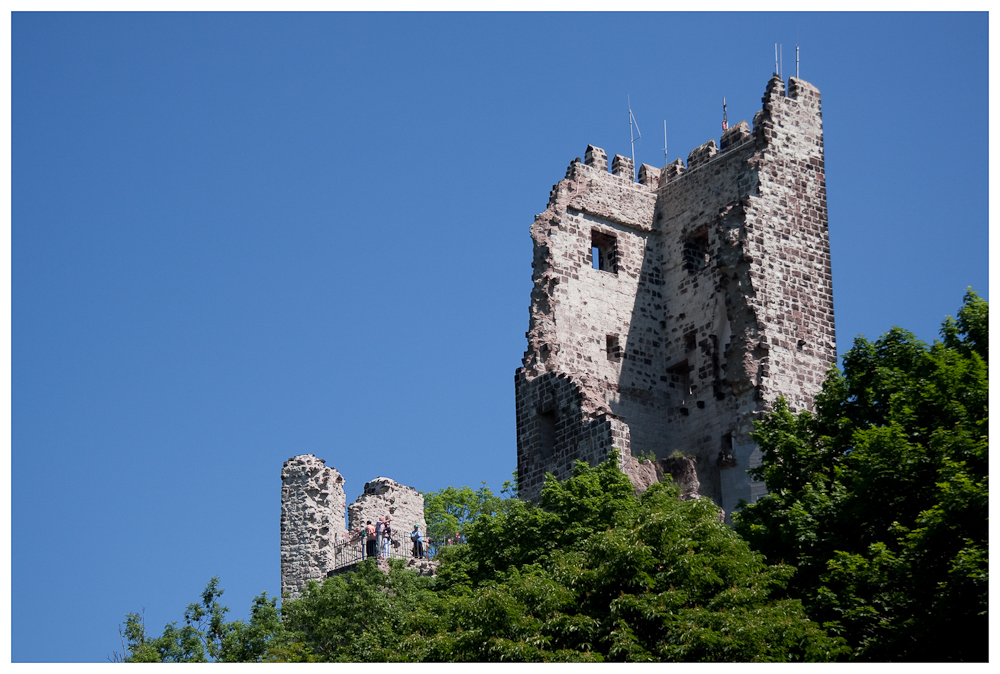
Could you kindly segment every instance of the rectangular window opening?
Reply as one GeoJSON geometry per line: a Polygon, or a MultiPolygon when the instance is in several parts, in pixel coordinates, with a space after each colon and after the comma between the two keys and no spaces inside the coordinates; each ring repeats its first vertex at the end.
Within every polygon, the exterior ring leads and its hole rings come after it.
{"type": "Polygon", "coordinates": [[[668,386],[671,390],[675,404],[682,405],[688,400],[691,394],[690,383],[690,375],[688,361],[685,359],[667,370],[668,380],[668,386]]]}
{"type": "Polygon", "coordinates": [[[554,410],[547,412],[539,412],[536,417],[536,426],[539,452],[542,459],[547,459],[553,454],[556,441],[556,414],[554,410]]]}
{"type": "Polygon", "coordinates": [[[688,235],[684,240],[683,253],[684,267],[690,274],[694,274],[707,267],[710,260],[708,233],[707,227],[703,227],[688,235]]]}
{"type": "Polygon", "coordinates": [[[722,436],[720,450],[717,460],[717,465],[721,468],[728,468],[735,467],[737,464],[734,451],[732,433],[727,433],[722,436]]]}
{"type": "Polygon", "coordinates": [[[697,335],[696,331],[690,331],[684,335],[684,339],[685,351],[688,352],[694,351],[696,349],[696,345],[697,335]]]}
{"type": "Polygon", "coordinates": [[[592,230],[591,253],[591,264],[594,269],[611,273],[617,274],[618,268],[616,237],[596,230],[592,230]]]}
{"type": "Polygon", "coordinates": [[[618,335],[606,335],[606,351],[608,360],[612,362],[619,362],[621,359],[621,350],[618,335]]]}

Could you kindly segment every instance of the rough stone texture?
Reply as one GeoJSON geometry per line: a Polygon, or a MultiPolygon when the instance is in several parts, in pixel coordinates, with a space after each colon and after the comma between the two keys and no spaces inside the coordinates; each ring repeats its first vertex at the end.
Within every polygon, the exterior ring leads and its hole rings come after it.
{"type": "Polygon", "coordinates": [[[365,484],[363,493],[347,509],[348,527],[352,532],[362,530],[368,521],[375,523],[379,517],[390,516],[393,535],[392,543],[394,552],[412,558],[412,544],[409,537],[414,524],[418,525],[422,536],[426,539],[427,532],[424,516],[424,500],[422,495],[414,489],[400,484],[388,478],[379,477],[365,484]]]}
{"type": "Polygon", "coordinates": [[[342,563],[354,559],[351,553],[362,544],[357,535],[368,519],[375,522],[379,516],[391,515],[395,538],[394,545],[396,553],[412,559],[412,547],[409,536],[415,523],[426,540],[426,525],[423,515],[423,496],[414,489],[382,477],[366,483],[363,494],[347,509],[343,478],[334,468],[326,467],[324,461],[310,454],[293,457],[285,462],[282,469],[281,558],[281,596],[298,597],[306,583],[311,579],[321,582],[342,563]],[[344,526],[346,508],[350,531],[344,526]]]}
{"type": "Polygon", "coordinates": [[[662,469],[662,474],[669,475],[673,483],[682,489],[681,500],[689,500],[698,496],[700,485],[697,475],[694,459],[690,457],[678,456],[659,460],[659,464],[662,469]]]}
{"type": "Polygon", "coordinates": [[[639,182],[633,182],[631,161],[616,155],[610,175],[605,150],[588,145],[584,163],[575,160],[551,193],[548,206],[531,227],[534,249],[528,347],[515,377],[519,487],[522,498],[537,498],[546,472],[565,480],[575,459],[598,463],[616,446],[621,451],[620,463],[638,489],[648,486],[650,470],[633,459],[632,451],[664,459],[680,453],[694,464],[696,490],[730,513],[741,498],[751,503],[766,492],[763,484],[751,481],[745,470],[759,463],[760,455],[750,436],[751,422],[783,395],[794,410],[809,408],[826,372],[836,358],[827,221],[820,94],[812,85],[792,77],[787,96],[781,77],[770,79],[752,128],[743,121],[690,152],[687,169],[679,158],[659,171],[642,165],[639,182]]]}
{"type": "Polygon", "coordinates": [[[406,568],[415,571],[420,576],[432,576],[436,575],[436,570],[440,563],[438,560],[421,559],[411,558],[406,562],[406,568]]]}
{"type": "Polygon", "coordinates": [[[623,472],[628,476],[633,485],[637,495],[647,489],[652,485],[660,481],[663,476],[663,472],[655,463],[648,460],[639,461],[633,457],[628,457],[625,463],[622,467],[623,472]]]}
{"type": "Polygon", "coordinates": [[[343,489],[344,479],[335,468],[326,467],[324,461],[310,454],[293,457],[285,462],[282,469],[281,558],[281,593],[297,596],[308,580],[313,579],[322,582],[332,561],[334,548],[338,540],[345,538],[344,516],[346,497],[343,489]]]}

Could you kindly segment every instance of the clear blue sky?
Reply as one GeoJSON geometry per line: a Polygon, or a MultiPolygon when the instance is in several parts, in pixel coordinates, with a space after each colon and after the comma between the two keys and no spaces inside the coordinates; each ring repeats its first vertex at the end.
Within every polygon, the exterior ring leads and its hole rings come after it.
{"type": "Polygon", "coordinates": [[[513,377],[525,347],[532,257],[529,227],[568,165],[590,142],[614,154],[629,154],[627,95],[643,134],[635,160],[661,166],[665,119],[671,160],[720,134],[722,97],[727,97],[730,122],[751,121],[773,69],[773,43],[782,42],[784,75],[794,75],[794,45],[801,44],[801,75],[822,91],[837,338],[841,354],[858,334],[874,337],[897,324],[930,341],[970,284],[988,298],[988,23],[986,14],[104,14],[14,13],[12,20],[12,514],[11,518],[12,656],[15,661],[103,661],[118,644],[117,627],[126,612],[145,610],[147,627],[157,635],[218,574],[233,617],[245,617],[254,594],[279,591],[280,468],[293,455],[312,452],[343,473],[351,502],[369,479],[385,475],[424,491],[485,481],[496,490],[516,466],[513,377]]]}

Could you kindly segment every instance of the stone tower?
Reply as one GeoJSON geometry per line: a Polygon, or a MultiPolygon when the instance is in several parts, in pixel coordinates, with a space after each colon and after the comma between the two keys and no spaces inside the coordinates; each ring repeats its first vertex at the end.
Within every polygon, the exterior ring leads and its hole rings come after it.
{"type": "Polygon", "coordinates": [[[325,466],[325,461],[310,454],[293,457],[284,463],[281,474],[282,483],[281,542],[281,593],[296,596],[310,579],[322,583],[329,569],[333,568],[336,545],[347,537],[344,520],[346,498],[343,487],[344,479],[335,468],[325,466]]]}
{"type": "Polygon", "coordinates": [[[551,193],[548,206],[531,227],[534,251],[528,347],[515,377],[519,489],[523,498],[537,498],[546,471],[566,479],[575,460],[602,462],[614,446],[621,451],[620,463],[641,488],[634,455],[689,458],[697,472],[698,491],[730,513],[741,498],[752,503],[766,490],[745,472],[760,460],[751,436],[751,422],[783,395],[794,409],[807,409],[836,357],[819,90],[803,80],[790,78],[788,92],[777,74],[769,81],[752,129],[744,122],[724,131],[718,145],[713,139],[690,152],[686,168],[679,159],[661,169],[642,164],[635,183],[631,159],[615,155],[609,174],[605,151],[589,145],[583,162],[575,160],[551,193]]]}

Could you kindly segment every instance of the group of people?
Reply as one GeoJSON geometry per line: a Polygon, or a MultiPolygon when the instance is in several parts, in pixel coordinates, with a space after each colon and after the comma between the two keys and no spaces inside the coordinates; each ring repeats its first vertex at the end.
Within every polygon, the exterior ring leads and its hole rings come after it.
{"type": "MultiPolygon", "coordinates": [[[[365,558],[380,557],[387,560],[390,556],[394,535],[391,523],[393,519],[388,515],[383,517],[379,517],[377,523],[373,524],[369,519],[363,533],[365,544],[365,558]]],[[[413,547],[413,558],[423,559],[423,546],[422,537],[419,530],[419,525],[415,524],[410,536],[413,547]]]]}

